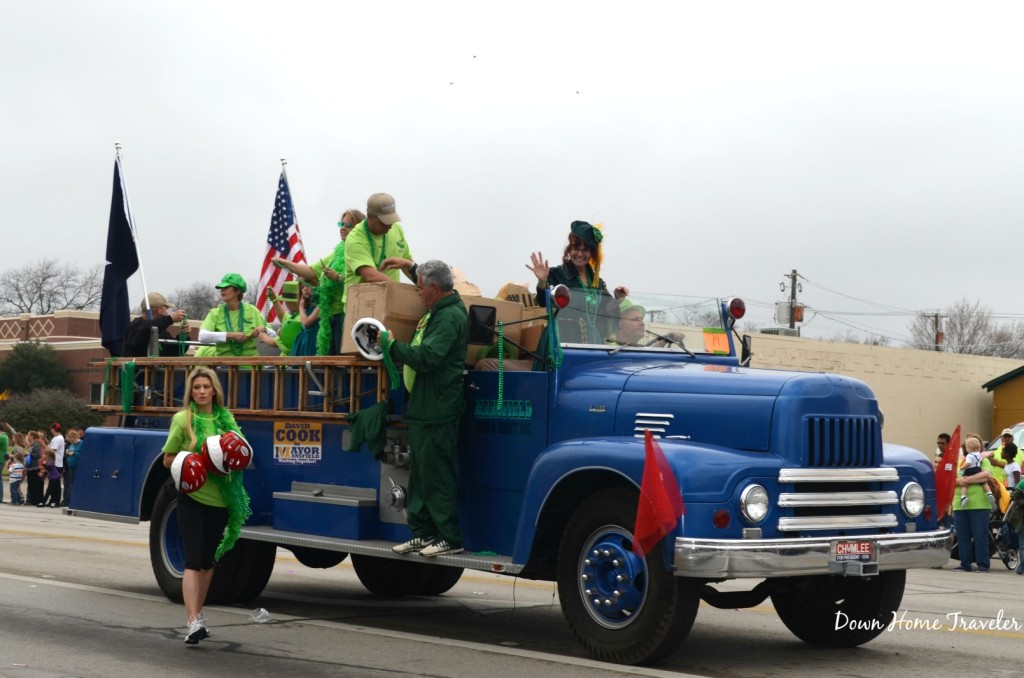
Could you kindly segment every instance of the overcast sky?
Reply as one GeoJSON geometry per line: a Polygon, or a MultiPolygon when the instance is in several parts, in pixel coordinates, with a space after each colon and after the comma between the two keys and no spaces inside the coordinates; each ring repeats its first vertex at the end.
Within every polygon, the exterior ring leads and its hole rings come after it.
{"type": "MultiPolygon", "coordinates": [[[[1014,258],[1022,218],[1024,9],[1017,3],[870,2],[468,3],[430,2],[0,1],[0,105],[5,269],[49,256],[89,266],[103,261],[115,144],[119,140],[148,288],[166,292],[233,271],[258,278],[282,158],[287,158],[289,179],[308,256],[323,257],[336,244],[338,216],[378,190],[393,194],[416,259],[440,258],[458,266],[490,296],[506,281],[532,278],[524,266],[532,249],[558,260],[572,219],[605,224],[605,280],[635,292],[745,297],[753,321],[768,325],[784,274],[795,268],[806,278],[800,300],[844,322],[903,340],[910,315],[878,315],[947,306],[959,298],[980,299],[998,313],[1024,318],[1024,265],[1014,258]]],[[[835,320],[811,313],[805,336],[828,337],[847,329],[835,320]]],[[[139,275],[129,282],[133,300],[142,296],[139,275]]]]}

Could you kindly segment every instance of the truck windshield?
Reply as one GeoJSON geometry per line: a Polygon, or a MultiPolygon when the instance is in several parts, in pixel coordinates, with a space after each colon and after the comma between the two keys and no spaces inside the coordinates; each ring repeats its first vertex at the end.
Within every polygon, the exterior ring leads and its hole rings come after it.
{"type": "Polygon", "coordinates": [[[618,346],[627,347],[681,348],[673,342],[683,337],[687,349],[695,353],[716,352],[704,337],[710,333],[725,335],[719,299],[711,298],[645,293],[631,295],[627,301],[615,302],[609,294],[590,293],[580,289],[572,289],[569,304],[558,312],[559,341],[563,344],[600,346],[606,348],[618,346]]]}

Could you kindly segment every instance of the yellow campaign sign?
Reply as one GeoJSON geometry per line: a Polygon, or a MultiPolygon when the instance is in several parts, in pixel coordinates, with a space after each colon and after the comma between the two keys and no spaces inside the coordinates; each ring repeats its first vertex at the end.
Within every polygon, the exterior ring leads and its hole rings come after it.
{"type": "Polygon", "coordinates": [[[720,355],[728,355],[730,351],[727,331],[719,328],[704,328],[704,332],[705,352],[720,355]]]}
{"type": "Polygon", "coordinates": [[[274,421],[274,444],[273,459],[274,463],[294,465],[299,464],[318,464],[322,459],[322,422],[308,422],[274,421]]]}

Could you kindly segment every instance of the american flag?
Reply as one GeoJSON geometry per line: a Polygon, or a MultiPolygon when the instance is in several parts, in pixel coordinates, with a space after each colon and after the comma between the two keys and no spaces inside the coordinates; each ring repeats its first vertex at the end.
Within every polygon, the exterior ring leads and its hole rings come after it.
{"type": "Polygon", "coordinates": [[[274,266],[271,259],[278,257],[294,262],[307,263],[299,229],[296,219],[286,175],[282,170],[279,182],[267,240],[267,248],[261,271],[257,306],[271,322],[275,317],[275,312],[267,297],[268,288],[279,294],[285,281],[292,276],[287,270],[274,266]]]}

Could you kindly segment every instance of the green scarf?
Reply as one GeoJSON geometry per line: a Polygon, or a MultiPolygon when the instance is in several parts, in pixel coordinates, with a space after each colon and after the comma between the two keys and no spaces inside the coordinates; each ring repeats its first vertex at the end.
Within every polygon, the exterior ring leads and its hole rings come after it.
{"type": "MultiPolygon", "coordinates": [[[[250,499],[244,488],[241,473],[232,471],[225,475],[210,473],[207,477],[207,482],[214,482],[226,502],[229,518],[223,537],[216,550],[214,561],[219,561],[223,555],[232,549],[239,537],[241,527],[251,515],[250,499]]],[[[241,430],[230,411],[220,406],[214,406],[214,415],[211,420],[198,415],[195,403],[191,403],[192,420],[197,439],[194,451],[200,453],[205,440],[211,436],[233,431],[241,435],[241,430]]]]}
{"type": "MultiPolygon", "coordinates": [[[[328,311],[335,301],[341,298],[344,290],[344,284],[330,279],[325,275],[326,267],[319,280],[319,293],[318,305],[321,310],[316,341],[316,355],[326,355],[330,354],[331,336],[331,316],[328,311]]],[[[329,268],[344,275],[345,267],[344,246],[346,241],[342,240],[336,247],[329,268]]]]}

